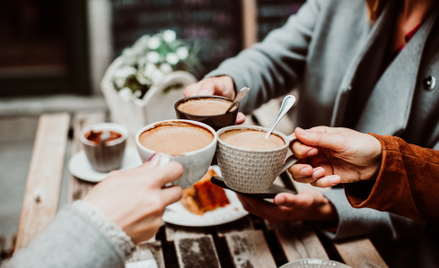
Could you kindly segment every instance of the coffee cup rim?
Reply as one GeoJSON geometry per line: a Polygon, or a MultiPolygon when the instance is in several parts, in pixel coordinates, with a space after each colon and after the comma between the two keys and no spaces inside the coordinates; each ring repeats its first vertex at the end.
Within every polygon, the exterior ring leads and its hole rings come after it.
{"type": "Polygon", "coordinates": [[[272,134],[273,133],[279,136],[284,140],[285,144],[282,146],[274,149],[260,150],[254,150],[246,148],[239,147],[229,144],[225,142],[220,139],[220,135],[228,131],[235,130],[245,129],[249,129],[263,131],[267,132],[270,129],[265,127],[260,126],[246,125],[235,125],[233,126],[229,126],[222,128],[217,131],[218,138],[218,142],[225,146],[235,149],[244,151],[253,152],[272,152],[276,151],[283,150],[289,146],[290,142],[290,141],[287,136],[287,135],[276,130],[273,130],[272,134]]]}
{"type": "Polygon", "coordinates": [[[152,153],[157,153],[153,150],[146,147],[140,143],[139,138],[141,134],[159,124],[170,122],[182,122],[200,126],[204,128],[209,130],[213,135],[213,139],[211,143],[200,149],[193,151],[187,152],[181,155],[173,155],[160,152],[157,152],[163,155],[172,156],[183,156],[188,155],[186,156],[194,155],[198,153],[208,149],[210,147],[215,145],[218,139],[218,136],[213,128],[208,125],[201,122],[193,121],[194,120],[178,119],[167,119],[169,120],[164,120],[149,124],[138,131],[135,137],[135,141],[138,148],[141,148],[152,153]]]}
{"type": "MultiPolygon", "coordinates": [[[[197,99],[215,98],[220,99],[226,100],[232,102],[233,102],[233,100],[229,98],[223,96],[211,95],[198,95],[200,96],[196,96],[186,97],[179,100],[174,104],[174,109],[186,115],[194,116],[211,117],[216,117],[225,115],[228,113],[224,113],[212,115],[205,115],[191,114],[183,111],[179,109],[178,108],[179,105],[190,100],[197,99]]],[[[238,103],[235,108],[230,111],[229,113],[231,113],[239,110],[239,103],[238,103]]]]}
{"type": "Polygon", "coordinates": [[[100,146],[100,144],[98,144],[89,140],[85,137],[85,134],[92,130],[95,131],[100,131],[105,130],[117,132],[123,135],[119,138],[110,141],[105,143],[105,146],[113,146],[121,143],[128,139],[129,133],[128,129],[124,126],[120,124],[109,122],[103,122],[105,123],[100,123],[89,125],[91,126],[84,127],[81,131],[79,139],[83,143],[90,146],[100,146]]]}

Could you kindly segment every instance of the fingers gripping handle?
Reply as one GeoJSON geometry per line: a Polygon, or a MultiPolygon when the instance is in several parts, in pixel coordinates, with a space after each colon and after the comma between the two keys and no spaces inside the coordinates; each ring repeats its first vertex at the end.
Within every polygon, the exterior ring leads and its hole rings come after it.
{"type": "MultiPolygon", "coordinates": [[[[280,174],[286,171],[299,160],[296,156],[292,155],[286,159],[285,163],[282,168],[280,174]]],[[[294,133],[288,136],[289,141],[289,145],[294,141],[297,139],[294,133]]]]}

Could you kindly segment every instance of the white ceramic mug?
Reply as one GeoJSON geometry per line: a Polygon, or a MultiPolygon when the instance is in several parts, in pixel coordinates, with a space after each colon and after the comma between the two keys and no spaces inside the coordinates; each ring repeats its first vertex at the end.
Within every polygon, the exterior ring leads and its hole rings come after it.
{"type": "MultiPolygon", "coordinates": [[[[289,146],[296,138],[294,134],[288,136],[277,131],[272,131],[284,140],[285,145],[276,149],[264,150],[259,151],[237,147],[226,143],[218,138],[218,146],[216,155],[221,173],[225,183],[229,188],[242,193],[260,193],[264,192],[271,186],[278,175],[285,171],[299,160],[293,155],[286,159],[289,146]]],[[[239,125],[241,126],[232,126],[221,128],[217,133],[219,138],[225,132],[232,130],[249,129],[259,131],[267,132],[268,128],[253,126],[239,125]]]]}
{"type": "Polygon", "coordinates": [[[217,145],[218,136],[213,128],[203,123],[187,120],[176,120],[167,120],[154,123],[144,127],[137,134],[135,139],[138,152],[141,159],[144,163],[147,161],[157,152],[147,148],[140,143],[139,140],[140,135],[146,131],[162,124],[166,124],[174,122],[182,122],[192,124],[203,128],[213,134],[213,140],[210,144],[203,148],[195,151],[187,152],[181,155],[171,155],[163,153],[159,153],[161,156],[160,166],[172,160],[181,163],[184,169],[183,175],[172,184],[182,187],[183,189],[191,186],[200,180],[204,176],[208,169],[214,156],[217,145]]]}

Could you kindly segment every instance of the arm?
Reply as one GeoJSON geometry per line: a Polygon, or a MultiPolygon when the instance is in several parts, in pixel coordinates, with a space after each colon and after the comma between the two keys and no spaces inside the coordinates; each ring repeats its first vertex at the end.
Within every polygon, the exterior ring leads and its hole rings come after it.
{"type": "Polygon", "coordinates": [[[389,136],[382,136],[371,134],[380,141],[382,148],[382,155],[381,168],[374,184],[364,187],[360,184],[345,185],[346,194],[351,205],[357,208],[368,207],[375,209],[388,211],[405,216],[418,221],[435,221],[439,220],[439,186],[437,182],[439,177],[439,152],[435,150],[421,147],[407,143],[403,140],[397,137],[389,136]]]}
{"type": "Polygon", "coordinates": [[[233,82],[237,90],[247,85],[251,90],[248,95],[241,103],[241,109],[244,113],[248,113],[255,109],[270,99],[287,93],[297,85],[300,81],[305,68],[306,60],[308,49],[312,36],[315,22],[318,20],[320,5],[316,0],[310,0],[305,3],[296,15],[291,16],[287,23],[281,28],[273,31],[267,36],[263,42],[255,45],[251,48],[243,51],[237,56],[225,61],[215,70],[206,76],[208,79],[203,80],[196,84],[188,87],[185,91],[186,96],[198,95],[198,92],[204,90],[202,95],[207,95],[212,94],[230,97],[234,97],[233,86],[233,82]],[[226,77],[234,79],[229,81],[220,79],[226,77]],[[207,85],[203,85],[206,81],[207,85]]]}
{"type": "Polygon", "coordinates": [[[436,183],[439,170],[439,151],[408,144],[398,137],[359,133],[353,130],[341,128],[317,127],[306,131],[297,128],[295,132],[300,141],[293,144],[293,152],[303,161],[291,167],[290,172],[297,181],[311,183],[317,186],[327,187],[341,182],[345,183],[345,190],[351,205],[357,208],[365,207],[392,212],[419,221],[439,221],[438,200],[439,187],[436,183]]]}

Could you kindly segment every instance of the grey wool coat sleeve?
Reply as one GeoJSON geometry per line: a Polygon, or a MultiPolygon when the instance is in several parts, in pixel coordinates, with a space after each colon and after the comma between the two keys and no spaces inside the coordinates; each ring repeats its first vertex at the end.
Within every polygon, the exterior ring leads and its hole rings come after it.
{"type": "Polygon", "coordinates": [[[121,268],[125,267],[125,257],[124,253],[118,246],[114,244],[93,224],[82,214],[75,209],[70,204],[59,212],[47,228],[25,248],[18,251],[14,255],[10,260],[3,264],[1,268],[57,268],[61,267],[66,268],[121,268]]]}

